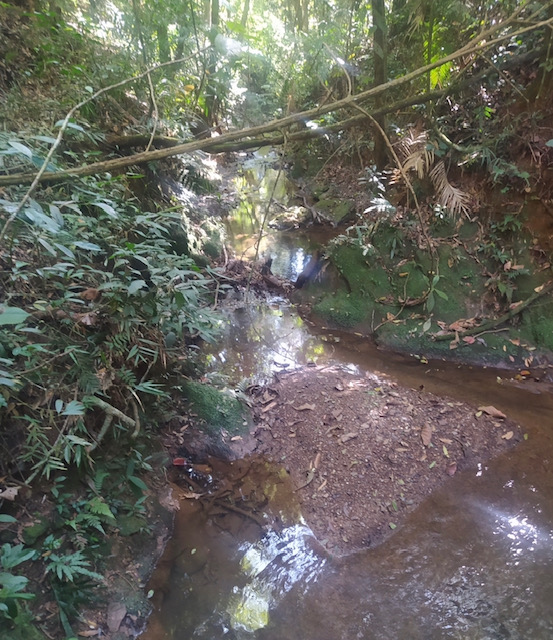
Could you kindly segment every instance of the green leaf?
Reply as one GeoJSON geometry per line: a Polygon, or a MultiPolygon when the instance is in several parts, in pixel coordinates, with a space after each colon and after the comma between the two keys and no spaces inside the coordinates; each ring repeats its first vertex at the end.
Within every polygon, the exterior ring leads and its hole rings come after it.
{"type": "Polygon", "coordinates": [[[553,147],[553,139],[551,139],[549,140],[544,144],[549,147],[553,147]]]}
{"type": "Polygon", "coordinates": [[[143,480],[135,476],[129,476],[128,479],[129,481],[140,489],[147,492],[148,488],[146,484],[145,484],[143,480]]]}
{"type": "Polygon", "coordinates": [[[54,243],[55,247],[56,247],[64,254],[68,257],[74,259],[75,257],[74,253],[68,248],[63,245],[59,243],[54,243]]]}
{"type": "Polygon", "coordinates": [[[21,323],[25,321],[30,314],[24,310],[20,308],[14,307],[0,307],[0,325],[16,325],[21,323]]]}
{"type": "Polygon", "coordinates": [[[7,514],[0,514],[0,523],[16,523],[17,519],[7,514]]]}
{"type": "Polygon", "coordinates": [[[28,147],[16,141],[9,141],[8,144],[19,153],[23,154],[24,155],[30,159],[32,159],[33,153],[33,151],[28,147]]]}
{"type": "Polygon", "coordinates": [[[427,310],[429,313],[433,310],[435,303],[435,299],[433,293],[434,292],[430,292],[428,296],[426,306],[427,306],[427,310]]]}
{"type": "Polygon", "coordinates": [[[434,289],[434,291],[438,296],[447,301],[448,299],[448,297],[446,293],[440,290],[436,289],[434,289]]]}
{"type": "Polygon", "coordinates": [[[34,557],[35,553],[34,549],[24,549],[24,546],[21,544],[13,546],[8,543],[2,545],[0,552],[0,563],[3,569],[10,569],[34,557]]]}
{"type": "Polygon", "coordinates": [[[128,291],[129,295],[132,295],[138,291],[146,286],[146,282],[143,280],[136,280],[132,281],[128,288],[128,291]]]}
{"type": "Polygon", "coordinates": [[[61,415],[72,416],[80,416],[85,414],[85,407],[81,402],[77,401],[72,401],[67,404],[65,409],[61,415]]]}
{"type": "Polygon", "coordinates": [[[423,325],[422,329],[423,333],[425,333],[431,328],[431,324],[432,322],[431,318],[428,318],[423,325]]]}
{"type": "Polygon", "coordinates": [[[85,250],[97,252],[101,252],[102,248],[98,245],[90,242],[82,241],[75,241],[74,243],[75,247],[85,250]]]}
{"type": "Polygon", "coordinates": [[[66,435],[66,440],[78,446],[84,447],[88,447],[92,445],[92,443],[78,436],[71,434],[66,435]]]}
{"type": "Polygon", "coordinates": [[[106,203],[100,201],[96,201],[96,202],[91,203],[96,206],[106,213],[109,216],[113,218],[117,218],[119,216],[118,215],[115,209],[110,205],[106,203]]]}
{"type": "Polygon", "coordinates": [[[99,497],[96,497],[89,501],[89,508],[92,513],[103,516],[109,519],[116,520],[114,515],[107,504],[99,497]]]}
{"type": "MultiPolygon", "coordinates": [[[[85,129],[81,126],[77,124],[72,122],[68,122],[66,125],[67,128],[79,131],[83,133],[85,133],[85,129]]],[[[55,123],[54,127],[60,127],[64,124],[64,120],[60,120],[55,123]]]]}

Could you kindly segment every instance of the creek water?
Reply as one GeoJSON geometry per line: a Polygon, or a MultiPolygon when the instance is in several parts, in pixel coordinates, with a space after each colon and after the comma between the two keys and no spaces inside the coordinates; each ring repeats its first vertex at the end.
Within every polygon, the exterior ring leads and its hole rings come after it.
{"type": "MultiPolygon", "coordinates": [[[[379,546],[339,558],[327,555],[292,509],[281,505],[283,530],[263,533],[254,523],[238,518],[234,529],[223,531],[200,510],[185,506],[177,516],[173,543],[164,565],[164,577],[156,602],[156,611],[142,640],[210,639],[299,640],[401,639],[548,640],[553,639],[553,397],[551,384],[511,381],[509,372],[434,362],[383,352],[363,338],[307,326],[288,302],[276,298],[230,311],[223,341],[204,354],[211,369],[237,385],[241,379],[266,380],[276,371],[313,361],[338,363],[358,371],[377,371],[405,385],[478,405],[493,405],[523,426],[528,438],[507,454],[469,472],[457,474],[418,507],[401,528],[379,546]]],[[[289,277],[298,274],[314,246],[313,240],[296,233],[271,234],[263,241],[273,257],[273,270],[289,277]]],[[[234,220],[232,233],[241,252],[258,230],[234,220]]]]}

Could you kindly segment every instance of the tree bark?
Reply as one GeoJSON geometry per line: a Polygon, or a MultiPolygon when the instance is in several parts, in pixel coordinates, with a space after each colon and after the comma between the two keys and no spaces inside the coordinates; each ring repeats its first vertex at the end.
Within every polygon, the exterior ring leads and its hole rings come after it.
{"type": "MultiPolygon", "coordinates": [[[[387,80],[387,43],[385,9],[385,0],[373,0],[372,5],[372,14],[374,30],[374,82],[375,86],[385,85],[387,80]]],[[[387,147],[386,142],[379,130],[374,132],[374,153],[375,163],[378,170],[383,170],[387,163],[387,147]]],[[[383,116],[375,119],[383,131],[386,131],[386,118],[383,116]]],[[[382,106],[383,95],[382,94],[377,97],[375,104],[377,108],[382,106]]]]}

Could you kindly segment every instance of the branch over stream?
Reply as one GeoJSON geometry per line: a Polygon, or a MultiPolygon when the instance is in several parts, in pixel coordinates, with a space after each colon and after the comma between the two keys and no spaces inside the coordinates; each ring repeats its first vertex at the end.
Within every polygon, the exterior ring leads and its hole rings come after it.
{"type": "MultiPolygon", "coordinates": [[[[553,18],[537,22],[490,39],[497,32],[506,29],[514,23],[527,3],[525,3],[505,22],[495,25],[473,38],[470,42],[453,53],[403,76],[355,95],[351,95],[337,101],[271,121],[266,124],[228,133],[216,138],[186,142],[172,147],[146,151],[125,157],[112,159],[84,166],[57,172],[44,172],[37,174],[16,174],[9,176],[0,176],[0,186],[62,180],[71,177],[85,176],[112,171],[199,150],[214,151],[230,150],[234,148],[244,149],[247,145],[256,146],[260,144],[278,144],[286,137],[283,131],[299,121],[314,119],[324,114],[350,107],[380,95],[385,92],[409,83],[432,70],[457,59],[483,50],[520,34],[553,24],[553,18]],[[281,132],[272,139],[257,139],[254,144],[253,139],[276,131],[281,132]],[[228,145],[241,141],[240,146],[232,147],[228,145]]],[[[308,132],[298,132],[288,135],[289,139],[296,135],[296,139],[303,139],[308,132]]]]}

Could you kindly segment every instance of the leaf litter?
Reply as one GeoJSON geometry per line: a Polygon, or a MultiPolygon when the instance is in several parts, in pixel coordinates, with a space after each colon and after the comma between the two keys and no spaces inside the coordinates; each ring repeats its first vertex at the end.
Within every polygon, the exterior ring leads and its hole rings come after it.
{"type": "Polygon", "coordinates": [[[473,469],[512,447],[524,437],[520,428],[495,407],[475,407],[425,392],[401,387],[391,379],[373,373],[355,374],[340,367],[305,367],[280,374],[271,384],[272,394],[270,405],[262,387],[253,389],[252,408],[256,425],[252,433],[252,452],[262,455],[283,466],[289,474],[300,502],[303,517],[328,550],[338,556],[375,545],[399,529],[410,512],[438,487],[463,471],[473,469]],[[302,414],[301,427],[289,438],[290,425],[298,426],[298,412],[302,414]],[[271,430],[264,428],[267,419],[271,419],[271,430]]]}

